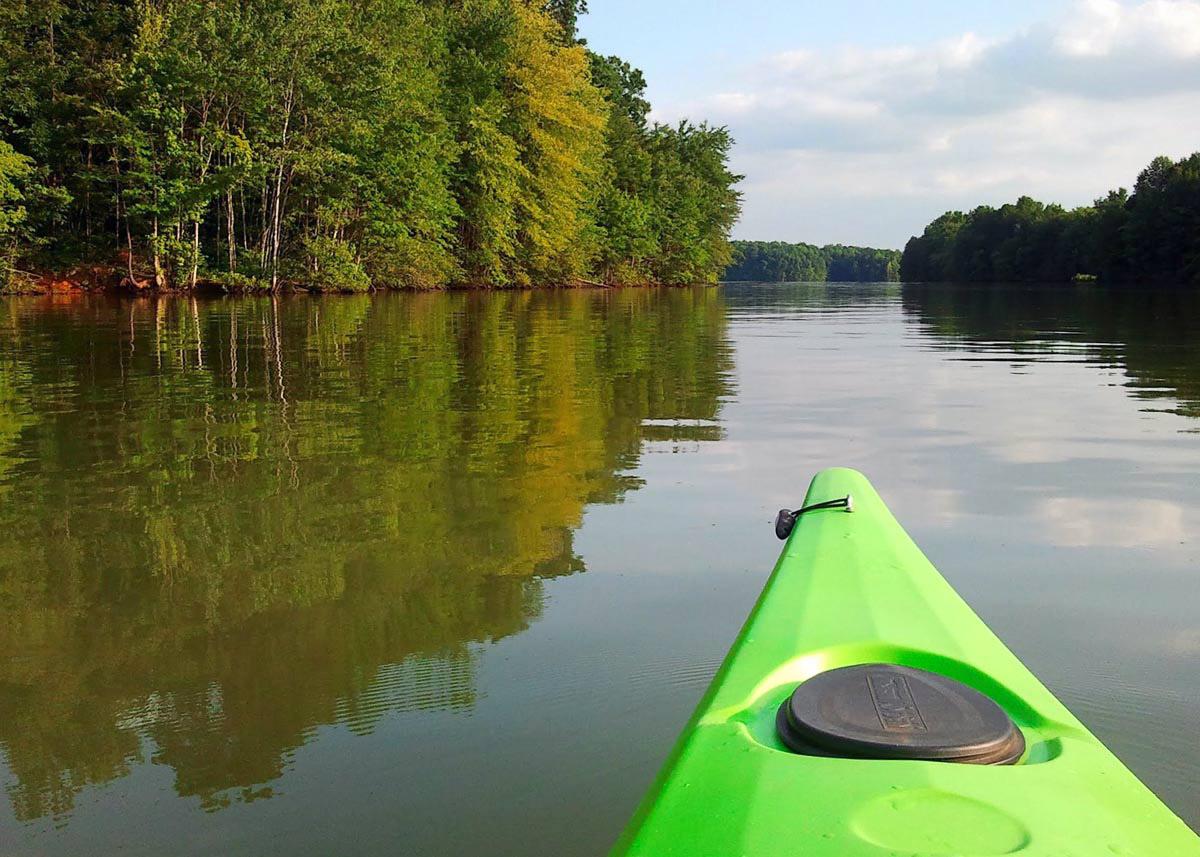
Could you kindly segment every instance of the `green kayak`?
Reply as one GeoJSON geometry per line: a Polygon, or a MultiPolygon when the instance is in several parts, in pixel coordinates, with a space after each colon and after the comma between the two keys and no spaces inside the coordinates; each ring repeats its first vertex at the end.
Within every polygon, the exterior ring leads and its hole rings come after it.
{"type": "Polygon", "coordinates": [[[787,543],[768,584],[653,787],[612,852],[616,855],[711,857],[879,857],[883,855],[1043,855],[1047,857],[1200,857],[1200,839],[1120,763],[1007,649],[949,586],[900,527],[864,476],[849,469],[829,469],[814,477],[801,514],[781,520],[787,543]]]}

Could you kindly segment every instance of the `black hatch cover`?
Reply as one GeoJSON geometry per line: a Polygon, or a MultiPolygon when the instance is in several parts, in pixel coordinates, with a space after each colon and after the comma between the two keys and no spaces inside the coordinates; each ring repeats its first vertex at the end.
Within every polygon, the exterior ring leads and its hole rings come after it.
{"type": "Polygon", "coordinates": [[[797,753],[860,758],[924,760],[996,765],[1014,764],[1026,749],[1023,735],[1002,708],[986,696],[961,682],[933,672],[898,665],[881,663],[850,666],[821,673],[799,685],[778,711],[777,729],[784,744],[797,753]]]}

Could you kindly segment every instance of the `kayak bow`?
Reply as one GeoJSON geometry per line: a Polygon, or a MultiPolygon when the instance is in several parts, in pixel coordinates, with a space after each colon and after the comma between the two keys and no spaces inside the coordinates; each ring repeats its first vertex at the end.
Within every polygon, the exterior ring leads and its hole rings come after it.
{"type": "Polygon", "coordinates": [[[898,524],[864,476],[838,467],[818,473],[808,490],[805,507],[852,495],[852,512],[838,503],[798,515],[770,580],[653,787],[612,853],[618,855],[710,857],[880,857],[884,855],[1043,855],[1047,857],[1200,857],[1200,839],[1107,750],[1013,655],[947,584],[898,524]]]}

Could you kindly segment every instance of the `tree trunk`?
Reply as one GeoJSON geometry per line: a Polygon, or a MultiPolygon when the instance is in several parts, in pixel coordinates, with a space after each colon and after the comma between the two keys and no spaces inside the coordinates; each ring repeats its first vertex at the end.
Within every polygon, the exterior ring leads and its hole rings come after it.
{"type": "Polygon", "coordinates": [[[228,253],[228,270],[233,273],[236,269],[236,243],[234,209],[233,192],[229,188],[226,195],[226,209],[227,231],[228,253]]]}
{"type": "Polygon", "coordinates": [[[85,236],[90,239],[92,234],[91,193],[91,189],[93,161],[93,147],[90,141],[87,144],[87,159],[86,157],[88,179],[84,191],[84,204],[85,236]]]}
{"type": "Polygon", "coordinates": [[[285,167],[287,141],[294,96],[294,81],[290,79],[284,105],[284,118],[280,146],[279,161],[276,173],[271,228],[272,232],[271,247],[271,288],[274,292],[278,286],[278,265],[281,240],[283,178],[285,167]]]}
{"type": "Polygon", "coordinates": [[[245,198],[245,186],[239,188],[239,197],[242,226],[243,244],[243,249],[248,251],[251,249],[250,244],[250,234],[247,224],[245,198]]]}
{"type": "Polygon", "coordinates": [[[198,219],[193,221],[194,228],[193,233],[192,252],[190,282],[190,288],[194,290],[196,286],[198,275],[199,249],[199,243],[200,223],[198,219]]]}
{"type": "Polygon", "coordinates": [[[152,261],[154,272],[154,280],[156,288],[162,288],[165,282],[165,278],[162,269],[159,248],[159,220],[157,214],[153,217],[152,236],[152,261]]]}

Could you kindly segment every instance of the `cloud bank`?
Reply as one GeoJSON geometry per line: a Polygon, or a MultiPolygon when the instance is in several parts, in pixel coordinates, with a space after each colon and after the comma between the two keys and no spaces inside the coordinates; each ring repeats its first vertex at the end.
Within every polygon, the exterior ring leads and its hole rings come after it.
{"type": "Polygon", "coordinates": [[[734,166],[746,175],[744,212],[737,237],[899,246],[943,210],[1011,200],[1024,193],[1070,205],[1083,204],[1113,187],[1131,185],[1138,171],[1156,154],[1178,156],[1200,149],[1200,0],[1148,0],[1138,3],[1085,0],[1061,17],[997,40],[968,33],[937,43],[866,49],[850,46],[804,49],[763,57],[731,72],[728,88],[702,100],[661,111],[657,117],[704,116],[731,127],[738,142],[734,166]]]}

